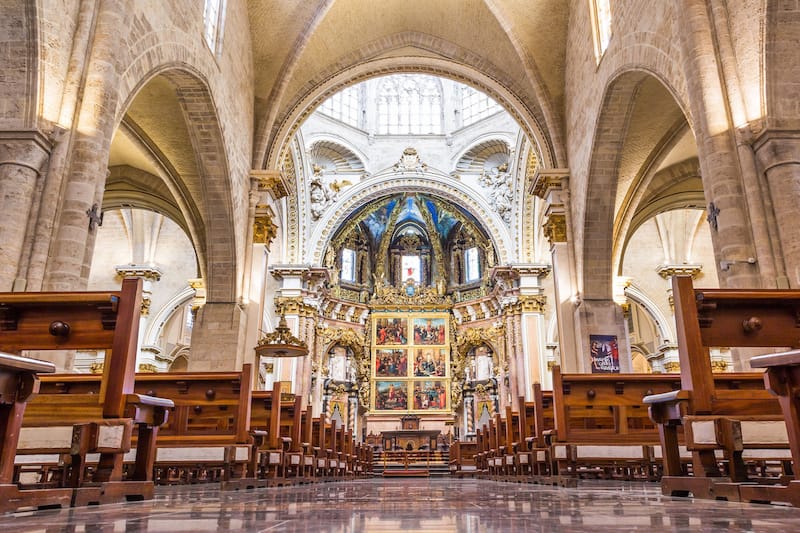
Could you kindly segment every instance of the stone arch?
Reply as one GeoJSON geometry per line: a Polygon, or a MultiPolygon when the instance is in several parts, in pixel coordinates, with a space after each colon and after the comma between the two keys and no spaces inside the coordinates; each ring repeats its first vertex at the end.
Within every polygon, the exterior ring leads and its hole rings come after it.
{"type": "Polygon", "coordinates": [[[470,51],[436,37],[415,32],[406,32],[385,37],[341,59],[306,84],[294,100],[284,107],[285,111],[272,122],[263,124],[255,136],[254,167],[278,168],[281,156],[291,137],[305,118],[327,98],[338,91],[367,79],[393,73],[422,73],[445,77],[470,85],[486,93],[503,106],[517,121],[536,146],[540,159],[545,167],[556,167],[563,162],[563,150],[548,133],[550,128],[538,102],[541,98],[531,98],[526,88],[470,51]],[[446,49],[448,59],[424,56],[379,58],[379,54],[411,46],[430,53],[439,54],[446,49]],[[481,71],[471,66],[481,64],[481,71]]]}
{"type": "Polygon", "coordinates": [[[615,204],[620,165],[631,120],[637,93],[644,81],[655,78],[674,100],[675,92],[665,85],[664,80],[650,71],[641,69],[624,71],[610,80],[605,90],[594,132],[585,193],[585,211],[580,225],[582,248],[581,262],[583,295],[586,300],[612,300],[612,285],[615,262],[613,258],[614,244],[615,204]]]}
{"type": "Polygon", "coordinates": [[[185,65],[160,65],[142,77],[118,112],[118,122],[122,120],[137,98],[157,77],[167,81],[173,89],[187,130],[196,166],[196,175],[181,175],[172,168],[171,178],[178,182],[183,193],[176,201],[180,206],[189,228],[197,228],[192,233],[202,276],[206,282],[208,302],[231,302],[236,300],[239,263],[237,259],[234,217],[234,203],[229,161],[215,104],[208,82],[200,72],[185,65]]]}
{"type": "Polygon", "coordinates": [[[315,243],[313,249],[309,249],[305,262],[317,265],[321,264],[323,253],[335,232],[353,213],[366,204],[375,199],[400,192],[417,192],[431,194],[445,199],[467,208],[490,237],[497,253],[499,265],[516,261],[515,250],[509,231],[497,214],[493,212],[485,199],[475,197],[473,192],[459,182],[448,177],[445,184],[430,176],[420,176],[406,177],[396,177],[389,182],[374,178],[363,180],[348,190],[348,195],[335,203],[321,217],[308,242],[315,243]]]}
{"type": "Polygon", "coordinates": [[[765,0],[766,8],[766,20],[764,25],[763,48],[766,88],[766,106],[768,115],[776,127],[796,128],[800,121],[800,112],[797,105],[797,73],[800,68],[800,58],[797,52],[797,42],[800,35],[800,13],[795,2],[788,2],[777,0],[765,0]]]}

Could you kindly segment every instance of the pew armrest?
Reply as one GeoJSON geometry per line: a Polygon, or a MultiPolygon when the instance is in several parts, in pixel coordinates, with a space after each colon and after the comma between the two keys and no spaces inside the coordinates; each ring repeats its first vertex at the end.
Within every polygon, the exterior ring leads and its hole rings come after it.
{"type": "Polygon", "coordinates": [[[128,394],[126,397],[126,406],[129,416],[135,424],[144,424],[150,426],[159,427],[166,423],[169,411],[174,409],[174,402],[169,399],[161,398],[140,394],[128,394]]]}
{"type": "Polygon", "coordinates": [[[792,351],[757,356],[750,359],[750,366],[753,368],[769,368],[779,366],[800,366],[800,350],[790,350],[792,351]]]}
{"type": "Polygon", "coordinates": [[[649,412],[651,420],[656,424],[679,423],[683,415],[683,403],[691,398],[688,390],[676,390],[669,392],[645,396],[642,401],[649,406],[649,412]]]}

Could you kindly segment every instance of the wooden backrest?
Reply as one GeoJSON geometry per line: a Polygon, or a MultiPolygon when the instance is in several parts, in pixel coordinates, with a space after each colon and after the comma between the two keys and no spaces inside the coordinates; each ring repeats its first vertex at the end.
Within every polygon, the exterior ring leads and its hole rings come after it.
{"type": "Polygon", "coordinates": [[[102,382],[97,402],[101,407],[102,415],[107,418],[124,418],[126,403],[126,395],[134,392],[135,365],[138,343],[139,320],[142,301],[142,279],[127,278],[122,281],[121,291],[107,292],[52,292],[30,293],[0,293],[0,351],[18,354],[24,350],[106,349],[102,382]]]}
{"type": "Polygon", "coordinates": [[[715,386],[708,348],[716,346],[733,347],[778,347],[792,348],[800,346],[800,291],[753,289],[695,289],[690,276],[675,276],[672,280],[681,373],[681,389],[689,392],[689,414],[738,414],[780,412],[769,396],[755,389],[749,391],[725,392],[715,386]]]}
{"type": "MultiPolygon", "coordinates": [[[[241,372],[194,372],[147,374],[137,374],[134,389],[135,393],[173,400],[175,407],[166,424],[160,429],[158,440],[160,444],[177,443],[194,437],[211,436],[227,436],[234,443],[247,443],[249,439],[250,407],[249,387],[252,374],[252,365],[246,364],[241,372]]],[[[59,422],[73,423],[81,419],[80,410],[61,409],[53,410],[52,405],[75,405],[86,404],[91,397],[98,398],[101,387],[101,376],[81,374],[54,374],[42,380],[39,394],[31,404],[24,421],[24,425],[38,425],[59,422]]],[[[83,412],[87,412],[87,407],[82,407],[83,412]]]]}

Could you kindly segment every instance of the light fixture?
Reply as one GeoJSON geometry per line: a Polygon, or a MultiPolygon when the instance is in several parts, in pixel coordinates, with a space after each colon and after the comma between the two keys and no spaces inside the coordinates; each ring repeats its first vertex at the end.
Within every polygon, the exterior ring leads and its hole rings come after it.
{"type": "Polygon", "coordinates": [[[274,331],[263,336],[259,341],[255,348],[255,352],[258,356],[282,358],[291,357],[300,357],[308,354],[308,348],[306,343],[293,335],[289,329],[286,322],[285,316],[282,313],[278,325],[274,331]]]}

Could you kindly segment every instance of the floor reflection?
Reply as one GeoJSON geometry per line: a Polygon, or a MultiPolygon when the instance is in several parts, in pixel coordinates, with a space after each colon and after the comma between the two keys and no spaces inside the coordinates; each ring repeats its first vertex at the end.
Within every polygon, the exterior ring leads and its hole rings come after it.
{"type": "Polygon", "coordinates": [[[800,528],[800,508],[693,500],[661,497],[658,484],[585,481],[576,489],[500,483],[480,480],[420,479],[379,479],[259,490],[245,492],[223,493],[212,487],[171,487],[158,489],[154,501],[85,508],[19,513],[0,517],[0,530],[24,532],[198,532],[211,531],[364,532],[422,531],[433,533],[442,532],[593,531],[791,531],[800,528]]]}

